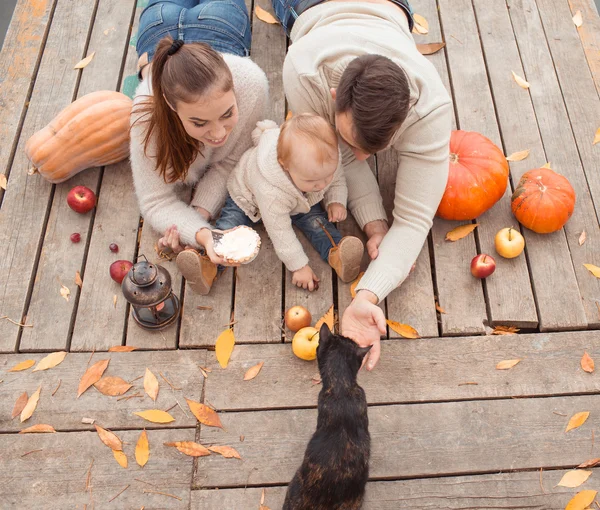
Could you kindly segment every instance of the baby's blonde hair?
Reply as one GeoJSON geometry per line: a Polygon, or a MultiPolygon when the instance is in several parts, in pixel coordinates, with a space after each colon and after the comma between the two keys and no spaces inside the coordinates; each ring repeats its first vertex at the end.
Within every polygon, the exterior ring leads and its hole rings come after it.
{"type": "Polygon", "coordinates": [[[285,168],[289,166],[293,149],[303,147],[293,138],[295,136],[302,138],[308,143],[312,143],[318,148],[319,165],[326,161],[338,157],[338,139],[334,128],[324,119],[318,115],[307,113],[302,114],[295,115],[283,123],[280,129],[280,134],[278,139],[277,154],[279,163],[285,168]]]}

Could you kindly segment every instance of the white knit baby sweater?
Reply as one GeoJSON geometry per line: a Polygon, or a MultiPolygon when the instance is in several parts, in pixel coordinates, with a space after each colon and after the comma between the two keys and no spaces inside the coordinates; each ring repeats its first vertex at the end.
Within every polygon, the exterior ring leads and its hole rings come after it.
{"type": "Polygon", "coordinates": [[[302,213],[308,213],[311,207],[323,200],[325,208],[332,203],[339,203],[346,206],[347,196],[347,189],[341,162],[341,155],[332,181],[323,191],[303,193],[295,186],[288,174],[278,163],[277,152],[277,144],[280,130],[275,122],[268,120],[259,123],[251,135],[255,145],[244,154],[230,176],[227,185],[229,193],[234,202],[255,222],[262,220],[279,258],[291,272],[308,265],[308,259],[292,227],[291,216],[302,213]]]}
{"type": "MultiPolygon", "coordinates": [[[[176,225],[180,236],[181,243],[198,248],[196,232],[205,227],[212,228],[192,206],[201,207],[209,211],[213,218],[217,215],[227,196],[227,178],[245,151],[252,146],[251,134],[257,121],[264,118],[268,97],[268,82],[263,70],[248,58],[223,53],[223,58],[231,70],[239,115],[239,120],[224,146],[217,148],[205,147],[190,167],[186,180],[167,184],[158,172],[156,162],[153,156],[153,143],[149,147],[148,156],[144,151],[145,125],[138,121],[131,129],[130,157],[134,184],[141,212],[146,222],[161,235],[172,225],[176,225]],[[191,205],[183,199],[184,190],[188,187],[197,188],[191,205]]],[[[134,105],[144,100],[144,96],[152,95],[150,74],[138,86],[134,100],[134,105]]],[[[134,108],[131,119],[132,125],[139,117],[134,108]]]]}

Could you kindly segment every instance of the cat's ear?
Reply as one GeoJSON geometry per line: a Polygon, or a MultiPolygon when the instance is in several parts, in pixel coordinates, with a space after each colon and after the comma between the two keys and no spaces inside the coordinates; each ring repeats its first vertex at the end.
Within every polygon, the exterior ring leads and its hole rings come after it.
{"type": "Polygon", "coordinates": [[[323,323],[320,329],[319,334],[319,345],[324,345],[328,343],[332,335],[330,330],[327,324],[323,323]]]}

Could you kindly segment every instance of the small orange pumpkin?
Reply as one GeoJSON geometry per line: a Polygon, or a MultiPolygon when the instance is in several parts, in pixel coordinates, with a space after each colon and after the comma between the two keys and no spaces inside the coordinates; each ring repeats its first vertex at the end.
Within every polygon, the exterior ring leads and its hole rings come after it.
{"type": "Polygon", "coordinates": [[[439,206],[436,215],[446,220],[471,220],[478,217],[493,206],[504,195],[508,182],[509,169],[507,160],[501,150],[491,141],[479,133],[457,130],[452,132],[450,143],[450,167],[446,189],[439,206]]]}
{"type": "Polygon", "coordinates": [[[537,168],[524,173],[512,196],[511,203],[512,211],[516,218],[522,225],[535,232],[541,234],[554,232],[561,229],[572,215],[575,206],[576,196],[574,189],[565,177],[548,168],[537,168]]]}

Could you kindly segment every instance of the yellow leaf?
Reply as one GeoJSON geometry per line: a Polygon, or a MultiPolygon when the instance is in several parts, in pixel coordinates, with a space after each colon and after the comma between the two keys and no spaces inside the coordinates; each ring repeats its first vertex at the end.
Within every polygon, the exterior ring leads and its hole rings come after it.
{"type": "Polygon", "coordinates": [[[516,333],[520,331],[520,329],[512,326],[507,326],[497,325],[493,330],[491,334],[494,335],[513,335],[518,334],[516,333]]]}
{"type": "Polygon", "coordinates": [[[587,238],[586,232],[584,231],[583,231],[580,236],[578,241],[580,246],[582,246],[585,242],[587,238]]]}
{"type": "Polygon", "coordinates": [[[27,403],[21,412],[20,417],[20,421],[23,422],[31,417],[38,403],[40,395],[41,389],[41,384],[34,394],[28,399],[27,403]]]}
{"type": "Polygon", "coordinates": [[[292,118],[293,116],[293,112],[290,110],[289,110],[286,116],[286,121],[292,118]]]}
{"type": "Polygon", "coordinates": [[[583,425],[588,418],[590,413],[588,412],[579,412],[572,416],[567,425],[565,432],[575,429],[583,425]]]}
{"type": "Polygon", "coordinates": [[[506,370],[510,369],[516,365],[522,360],[520,359],[514,359],[512,360],[504,360],[500,362],[496,365],[496,369],[499,370],[506,370]]]}
{"type": "Polygon", "coordinates": [[[7,371],[12,372],[16,372],[26,370],[33,366],[35,364],[35,360],[26,360],[24,361],[19,363],[7,371]]]}
{"type": "Polygon", "coordinates": [[[28,395],[25,391],[16,401],[11,414],[11,419],[13,419],[17,416],[21,414],[22,411],[27,403],[28,399],[28,395]]]}
{"type": "Polygon", "coordinates": [[[226,368],[228,364],[231,355],[235,344],[235,339],[233,330],[230,328],[222,332],[217,339],[215,345],[215,351],[217,359],[219,363],[222,368],[226,368]]]}
{"type": "Polygon", "coordinates": [[[153,409],[155,410],[149,410],[141,412],[132,413],[144,419],[153,423],[169,423],[175,420],[169,413],[161,410],[153,409]]]}
{"type": "Polygon", "coordinates": [[[75,65],[73,69],[82,69],[86,67],[92,60],[94,58],[95,52],[92,52],[90,55],[83,59],[75,65]]]}
{"type": "Polygon", "coordinates": [[[580,10],[577,10],[575,14],[572,19],[574,24],[578,28],[582,26],[583,22],[582,14],[580,10]]]}
{"type": "Polygon", "coordinates": [[[157,379],[151,371],[147,367],[146,369],[143,383],[144,385],[144,390],[153,401],[156,401],[158,395],[159,389],[159,383],[157,379]]]}
{"type": "Polygon", "coordinates": [[[258,5],[256,5],[255,8],[255,14],[257,18],[264,22],[271,24],[277,24],[279,23],[277,19],[270,13],[265,10],[258,5]]]}
{"type": "Polygon", "coordinates": [[[575,488],[583,484],[591,475],[593,471],[586,471],[577,469],[566,472],[561,479],[557,486],[559,486],[571,488],[575,488]]]}
{"type": "Polygon", "coordinates": [[[475,230],[475,228],[480,224],[474,224],[468,223],[470,224],[464,224],[457,227],[453,229],[446,234],[445,240],[454,242],[461,239],[465,237],[475,230]]]}
{"type": "Polygon", "coordinates": [[[319,330],[323,324],[327,324],[333,333],[334,327],[334,309],[332,304],[328,311],[319,319],[315,325],[315,329],[319,330]]]}
{"type": "Polygon", "coordinates": [[[56,433],[56,431],[51,425],[43,424],[38,424],[25,429],[24,429],[19,432],[19,434],[34,433],[56,433]]]}
{"type": "Polygon", "coordinates": [[[542,167],[542,168],[546,168],[551,169],[551,164],[552,163],[549,162],[545,163],[542,167]]]}
{"type": "Polygon", "coordinates": [[[264,365],[264,362],[261,362],[249,368],[246,372],[243,379],[245,381],[253,379],[258,375],[261,370],[263,365],[264,365]]]}
{"type": "Polygon", "coordinates": [[[223,428],[220,419],[218,415],[214,410],[203,404],[190,400],[186,398],[186,401],[191,411],[198,420],[201,423],[208,426],[218,427],[223,428]]]}
{"type": "Polygon", "coordinates": [[[33,370],[33,372],[38,371],[43,371],[55,367],[61,363],[65,358],[68,352],[62,351],[58,351],[60,352],[55,352],[48,355],[39,361],[37,365],[33,370]]]}
{"type": "Polygon", "coordinates": [[[600,267],[596,266],[592,264],[583,264],[596,278],[600,278],[600,267]]]}
{"type": "Polygon", "coordinates": [[[360,282],[360,281],[364,274],[364,272],[360,272],[358,276],[352,283],[350,287],[350,292],[353,299],[356,297],[356,288],[360,282]]]}
{"type": "Polygon", "coordinates": [[[583,370],[589,373],[590,373],[594,372],[595,366],[594,360],[593,360],[587,352],[584,352],[584,354],[581,359],[580,363],[583,370]]]}
{"type": "Polygon", "coordinates": [[[597,491],[591,490],[584,490],[576,494],[569,502],[565,508],[565,510],[585,510],[588,506],[592,504],[597,495],[597,491]]]}
{"type": "Polygon", "coordinates": [[[123,468],[127,468],[128,464],[127,458],[123,451],[115,450],[113,450],[113,454],[115,459],[123,468]]]}
{"type": "Polygon", "coordinates": [[[192,441],[180,441],[176,442],[172,442],[164,443],[165,446],[175,447],[182,453],[189,456],[195,457],[206,456],[210,455],[210,451],[205,447],[199,444],[192,441]]]}
{"type": "Polygon", "coordinates": [[[82,288],[83,280],[82,282],[81,276],[79,271],[76,271],[74,282],[75,284],[81,288],[82,288]]]}
{"type": "Polygon", "coordinates": [[[446,46],[444,42],[439,43],[417,44],[417,48],[419,52],[423,55],[429,55],[434,54],[446,46]]]}
{"type": "Polygon", "coordinates": [[[130,352],[138,349],[136,348],[138,347],[128,346],[124,346],[118,345],[120,346],[114,346],[108,349],[108,352],[130,352]]]}
{"type": "Polygon", "coordinates": [[[102,378],[93,385],[97,388],[100,393],[109,396],[117,396],[122,395],[128,391],[132,386],[132,385],[127,382],[120,377],[112,376],[108,376],[102,378]]]}
{"type": "Polygon", "coordinates": [[[428,33],[428,21],[422,16],[418,14],[413,14],[414,23],[413,32],[414,33],[422,34],[423,35],[428,33]]]}
{"type": "Polygon", "coordinates": [[[530,150],[529,149],[525,150],[524,150],[513,153],[507,157],[506,156],[507,161],[515,162],[520,161],[525,159],[529,156],[530,150]]]}
{"type": "Polygon", "coordinates": [[[594,137],[593,144],[594,145],[600,142],[600,128],[598,128],[596,132],[594,137]]]}
{"type": "Polygon", "coordinates": [[[91,386],[100,380],[109,363],[110,359],[105,359],[97,362],[86,370],[80,381],[78,388],[78,392],[77,397],[78,398],[91,386]]]}
{"type": "Polygon", "coordinates": [[[147,433],[145,428],[140,435],[136,445],[135,451],[135,455],[136,461],[140,467],[144,467],[147,462],[149,458],[149,443],[147,433]]]}
{"type": "Polygon", "coordinates": [[[61,285],[60,294],[67,302],[69,302],[70,296],[70,292],[69,288],[64,285],[61,285]]]}
{"type": "Polygon", "coordinates": [[[420,338],[419,333],[412,327],[406,324],[399,323],[395,321],[387,320],[385,321],[391,329],[400,335],[405,338],[414,339],[420,338]]]}
{"type": "Polygon", "coordinates": [[[122,450],[122,443],[120,439],[114,433],[103,428],[95,424],[96,430],[101,441],[107,446],[113,450],[122,450]]]}
{"type": "Polygon", "coordinates": [[[512,74],[515,81],[518,85],[525,89],[527,89],[531,86],[530,85],[528,82],[518,75],[513,71],[512,70],[512,74]]]}
{"type": "Polygon", "coordinates": [[[0,174],[0,188],[4,189],[5,191],[7,188],[7,178],[5,174],[0,174]]]}
{"type": "Polygon", "coordinates": [[[241,460],[241,457],[237,451],[233,448],[229,446],[213,446],[208,448],[208,450],[219,454],[226,458],[236,458],[241,460]]]}

